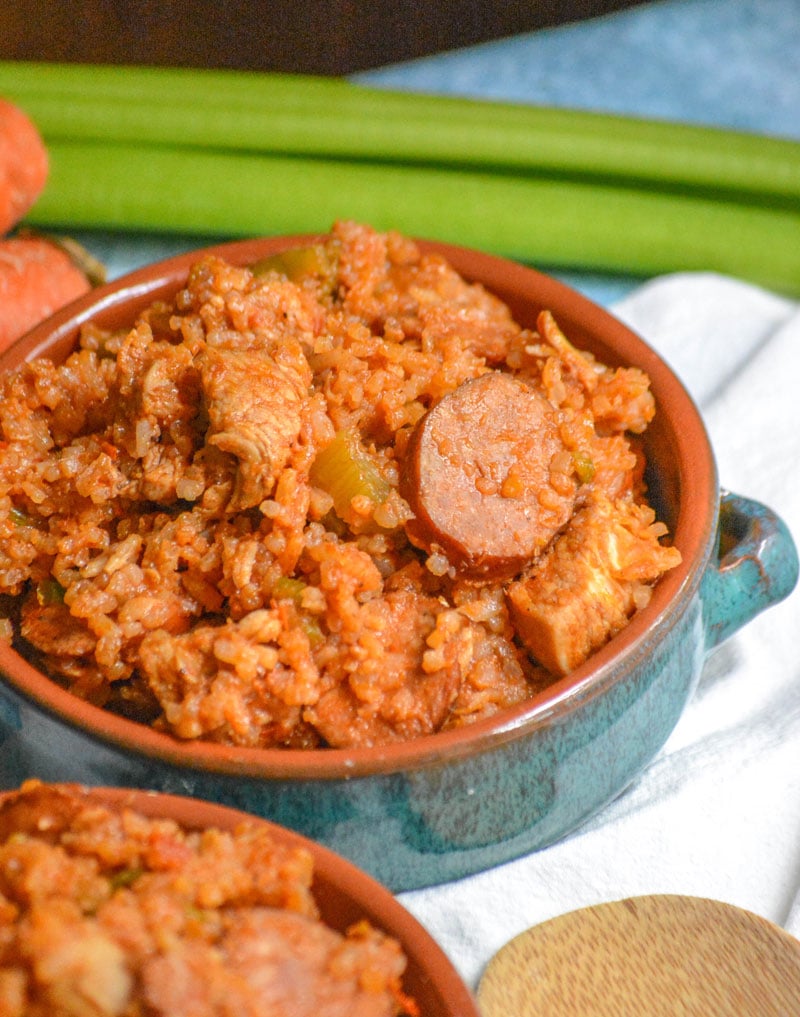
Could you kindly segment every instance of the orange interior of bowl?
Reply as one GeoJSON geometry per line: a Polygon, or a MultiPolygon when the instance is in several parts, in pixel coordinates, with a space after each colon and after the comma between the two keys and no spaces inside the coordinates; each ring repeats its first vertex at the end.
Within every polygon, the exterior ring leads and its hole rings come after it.
{"type": "MultiPolygon", "coordinates": [[[[697,589],[715,539],[718,504],[718,483],[714,458],[701,417],[686,390],[665,362],[637,335],[596,304],[556,280],[517,263],[452,245],[420,241],[422,250],[440,253],[468,280],[479,282],[507,303],[519,324],[533,328],[538,312],[548,308],[572,343],[593,353],[606,365],[636,365],[649,375],[658,410],[644,437],[650,498],[684,559],[657,583],[650,604],[634,616],[624,630],[576,670],[524,704],[474,724],[407,742],[361,749],[251,749],[199,741],[185,742],[94,706],[66,691],[34,668],[6,644],[0,642],[0,668],[18,691],[77,727],[132,752],[151,755],[176,765],[218,772],[277,778],[340,778],[406,769],[436,760],[445,752],[450,756],[468,755],[546,722],[554,710],[568,709],[578,690],[583,694],[602,676],[607,682],[627,658],[635,658],[647,636],[670,623],[670,615],[697,589]]],[[[105,328],[123,328],[156,299],[170,299],[183,283],[199,252],[193,251],[136,271],[74,302],[37,327],[0,356],[0,372],[43,354],[60,361],[72,351],[81,325],[90,319],[105,328]]],[[[319,237],[297,236],[236,241],[210,249],[236,264],[249,264],[286,248],[312,243],[319,237]]]]}

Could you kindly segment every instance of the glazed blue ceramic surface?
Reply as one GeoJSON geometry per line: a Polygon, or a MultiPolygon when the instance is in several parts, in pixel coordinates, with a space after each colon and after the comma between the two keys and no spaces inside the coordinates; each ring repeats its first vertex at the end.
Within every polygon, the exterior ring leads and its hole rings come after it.
{"type": "Polygon", "coordinates": [[[458,759],[446,753],[412,770],[326,780],[268,780],[203,772],[124,751],[63,722],[6,684],[0,685],[0,781],[11,788],[27,777],[157,789],[212,800],[264,816],[297,830],[349,858],[397,892],[462,877],[545,846],[563,837],[617,794],[646,766],[669,736],[693,690],[708,651],[759,612],[787,595],[797,581],[797,551],[782,521],[760,503],[724,493],[720,508],[720,533],[699,583],[686,597],[685,609],[639,647],[621,675],[617,662],[589,683],[522,733],[511,728],[488,749],[458,759]]]}

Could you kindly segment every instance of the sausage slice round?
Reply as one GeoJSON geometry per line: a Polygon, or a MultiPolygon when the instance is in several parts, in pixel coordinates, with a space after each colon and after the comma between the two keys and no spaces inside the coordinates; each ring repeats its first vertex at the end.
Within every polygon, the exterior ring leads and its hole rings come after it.
{"type": "Polygon", "coordinates": [[[415,516],[405,527],[412,542],[430,552],[440,549],[457,569],[474,575],[494,578],[516,574],[550,542],[572,513],[577,487],[571,456],[559,435],[557,411],[543,395],[511,374],[493,371],[466,382],[440,400],[417,424],[410,440],[401,489],[415,516]]]}

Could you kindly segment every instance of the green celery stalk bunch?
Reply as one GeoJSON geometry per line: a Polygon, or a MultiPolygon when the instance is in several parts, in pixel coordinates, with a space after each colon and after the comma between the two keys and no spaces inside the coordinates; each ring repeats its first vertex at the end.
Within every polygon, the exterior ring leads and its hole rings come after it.
{"type": "Polygon", "coordinates": [[[543,266],[651,275],[667,271],[704,270],[728,273],[793,295],[800,295],[800,142],[701,126],[494,101],[454,98],[364,87],[342,79],[236,71],[0,62],[0,93],[18,103],[36,121],[51,154],[51,177],[28,222],[65,229],[109,229],[231,236],[325,232],[336,218],[353,218],[384,229],[471,246],[543,266]]]}

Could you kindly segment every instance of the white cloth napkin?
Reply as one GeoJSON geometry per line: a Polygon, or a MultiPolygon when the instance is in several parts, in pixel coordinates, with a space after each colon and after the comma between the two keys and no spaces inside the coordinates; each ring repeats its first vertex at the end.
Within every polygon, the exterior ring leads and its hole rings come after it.
{"type": "MultiPolygon", "coordinates": [[[[680,893],[717,899],[752,911],[800,935],[800,595],[798,591],[757,617],[709,656],[698,689],[665,747],[637,782],[583,828],[559,844],[467,879],[400,895],[401,902],[426,926],[473,988],[490,956],[511,938],[531,925],[584,906],[647,893],[680,893]]],[[[741,282],[714,274],[692,273],[660,277],[639,288],[611,309],[651,344],[673,367],[701,408],[709,430],[724,488],[768,504],[784,519],[797,542],[800,537],[800,305],[741,282]]]]}

